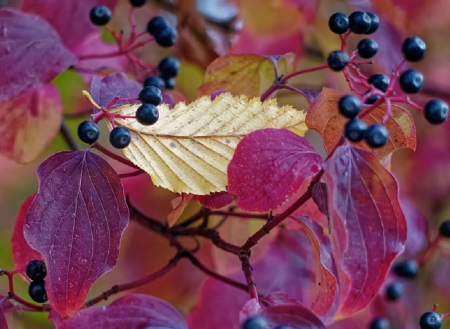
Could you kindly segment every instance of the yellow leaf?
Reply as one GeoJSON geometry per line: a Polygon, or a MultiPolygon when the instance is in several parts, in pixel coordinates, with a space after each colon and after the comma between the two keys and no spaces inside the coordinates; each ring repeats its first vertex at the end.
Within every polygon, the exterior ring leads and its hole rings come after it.
{"type": "MultiPolygon", "coordinates": [[[[278,107],[275,99],[262,103],[258,98],[250,99],[245,96],[232,96],[229,92],[218,96],[212,101],[209,96],[204,96],[188,105],[180,103],[172,110],[165,103],[158,106],[160,116],[158,122],[151,126],[143,126],[135,119],[115,119],[115,123],[130,129],[132,140],[129,146],[124,149],[125,156],[142,169],[151,175],[154,184],[178,193],[190,193],[198,195],[203,195],[226,190],[227,180],[227,167],[240,140],[246,135],[255,130],[266,128],[287,128],[300,135],[304,135],[307,130],[305,123],[305,112],[297,110],[289,106],[278,107]]],[[[139,105],[126,105],[112,109],[111,112],[127,116],[134,115],[139,105]]],[[[109,129],[113,129],[109,122],[109,129]]]]}

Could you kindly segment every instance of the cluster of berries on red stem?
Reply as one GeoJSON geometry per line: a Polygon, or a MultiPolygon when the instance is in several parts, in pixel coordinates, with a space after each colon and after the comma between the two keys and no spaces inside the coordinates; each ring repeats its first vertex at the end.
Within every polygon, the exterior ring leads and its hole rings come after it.
{"type": "Polygon", "coordinates": [[[46,266],[44,262],[40,260],[31,260],[27,265],[25,270],[26,274],[32,281],[29,287],[28,292],[32,300],[39,303],[44,303],[48,301],[45,285],[45,278],[47,274],[46,266]]]}

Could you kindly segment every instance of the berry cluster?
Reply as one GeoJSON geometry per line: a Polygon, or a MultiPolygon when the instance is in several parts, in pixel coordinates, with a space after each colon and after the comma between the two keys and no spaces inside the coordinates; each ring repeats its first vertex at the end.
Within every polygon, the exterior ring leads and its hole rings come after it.
{"type": "Polygon", "coordinates": [[[26,274],[32,281],[29,287],[28,292],[32,300],[39,303],[44,303],[48,301],[45,285],[45,279],[47,272],[46,266],[44,262],[40,260],[33,260],[28,263],[26,267],[26,274]]]}
{"type": "Polygon", "coordinates": [[[157,44],[163,47],[171,47],[176,43],[178,36],[177,32],[173,28],[169,26],[166,20],[161,16],[156,16],[149,21],[147,25],[147,32],[154,37],[157,44]]]}
{"type": "Polygon", "coordinates": [[[151,86],[157,87],[162,91],[165,89],[175,89],[175,78],[178,74],[180,69],[180,64],[179,60],[174,57],[166,57],[159,62],[158,66],[158,70],[160,74],[157,76],[152,76],[147,78],[144,82],[144,87],[151,86]]]}

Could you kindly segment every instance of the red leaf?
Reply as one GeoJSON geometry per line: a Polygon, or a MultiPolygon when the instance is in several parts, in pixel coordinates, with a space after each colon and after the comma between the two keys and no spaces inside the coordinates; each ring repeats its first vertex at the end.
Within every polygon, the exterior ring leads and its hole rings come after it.
{"type": "Polygon", "coordinates": [[[218,209],[226,206],[233,202],[233,198],[229,193],[225,192],[218,192],[208,195],[200,195],[196,196],[197,199],[203,207],[211,209],[218,209]]]}
{"type": "Polygon", "coordinates": [[[346,144],[337,147],[330,158],[324,164],[325,173],[324,178],[327,185],[330,217],[334,232],[332,236],[336,254],[341,263],[340,281],[341,285],[341,296],[339,313],[343,316],[352,314],[364,308],[372,299],[379,290],[385,279],[392,261],[403,249],[406,238],[406,222],[398,200],[398,187],[395,178],[381,165],[373,154],[346,144]]]}
{"type": "Polygon", "coordinates": [[[0,142],[0,152],[4,155],[20,163],[28,163],[34,160],[47,146],[59,131],[62,118],[62,106],[58,90],[53,85],[49,84],[43,87],[38,87],[29,89],[18,97],[6,102],[0,102],[0,132],[2,135],[0,142]]]}
{"type": "Polygon", "coordinates": [[[20,0],[20,9],[25,12],[29,12],[39,15],[47,20],[59,34],[65,45],[72,50],[78,45],[85,40],[86,36],[100,29],[90,21],[89,14],[91,9],[98,5],[106,5],[113,11],[118,0],[65,0],[56,4],[53,0],[20,0]]]}
{"type": "Polygon", "coordinates": [[[305,139],[285,129],[275,129],[269,128],[252,132],[240,141],[228,167],[228,191],[237,197],[237,203],[242,209],[250,211],[268,211],[279,207],[300,188],[303,181],[318,172],[322,164],[322,159],[315,151],[312,145],[305,139]]]}
{"type": "Polygon", "coordinates": [[[118,299],[107,306],[90,307],[82,310],[70,318],[62,322],[58,329],[76,329],[85,328],[108,329],[126,328],[165,329],[187,329],[186,322],[178,311],[170,304],[158,298],[146,295],[136,294],[132,294],[118,299]]]}
{"type": "Polygon", "coordinates": [[[37,170],[39,181],[39,190],[27,214],[24,233],[27,240],[31,246],[42,253],[46,259],[48,268],[47,289],[50,302],[57,312],[63,317],[68,317],[77,311],[83,303],[90,287],[99,277],[113,268],[117,261],[122,233],[129,221],[129,212],[125,200],[120,178],[107,162],[97,155],[87,151],[66,151],[54,154],[40,164],[37,170]]]}
{"type": "Polygon", "coordinates": [[[192,194],[186,194],[184,193],[172,200],[172,204],[173,210],[168,214],[167,219],[167,220],[169,227],[172,227],[176,222],[183,212],[186,207],[190,202],[192,200],[193,196],[192,194]]]}
{"type": "Polygon", "coordinates": [[[318,208],[324,215],[328,217],[329,216],[328,209],[328,200],[327,195],[326,184],[322,182],[318,182],[313,186],[312,193],[312,198],[316,204],[318,208]]]}
{"type": "MultiPolygon", "coordinates": [[[[0,101],[4,101],[12,99],[34,86],[39,86],[44,85],[51,81],[55,76],[69,67],[77,61],[76,57],[63,44],[60,38],[54,29],[44,20],[38,16],[30,14],[26,14],[15,10],[1,9],[0,14],[1,27],[0,34],[0,66],[2,69],[2,78],[0,84],[0,101]]],[[[53,2],[51,6],[56,6],[53,2]]]]}
{"type": "Polygon", "coordinates": [[[32,260],[38,259],[43,260],[43,256],[29,245],[24,236],[24,226],[27,213],[31,204],[37,194],[33,194],[27,198],[21,206],[15,224],[11,243],[12,247],[12,251],[14,263],[16,269],[25,269],[26,265],[32,260]]]}

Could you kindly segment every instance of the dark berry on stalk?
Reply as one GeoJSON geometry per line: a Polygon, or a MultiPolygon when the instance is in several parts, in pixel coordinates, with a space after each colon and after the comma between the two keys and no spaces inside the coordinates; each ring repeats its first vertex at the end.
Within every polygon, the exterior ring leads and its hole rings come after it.
{"type": "Polygon", "coordinates": [[[410,62],[417,62],[423,59],[426,49],[426,44],[421,38],[414,36],[413,37],[409,37],[403,41],[402,49],[403,55],[406,60],[410,62]]]}
{"type": "Polygon", "coordinates": [[[447,103],[441,100],[437,99],[433,99],[429,101],[428,101],[424,107],[424,114],[427,121],[432,124],[440,124],[446,121],[448,117],[449,113],[449,107],[447,103]]]}
{"type": "Polygon", "coordinates": [[[372,95],[368,97],[364,102],[365,104],[369,104],[370,105],[375,103],[376,102],[380,99],[380,96],[378,95],[372,95]]]}
{"type": "Polygon", "coordinates": [[[442,322],[440,315],[435,312],[424,312],[420,318],[419,324],[421,329],[440,329],[442,322]]]}
{"type": "Polygon", "coordinates": [[[448,220],[440,224],[439,229],[439,234],[444,237],[449,238],[450,238],[450,220],[448,220]]]}
{"type": "Polygon", "coordinates": [[[356,11],[349,15],[349,27],[352,32],[356,34],[364,34],[368,32],[371,26],[371,18],[366,12],[356,11]]]}
{"type": "Polygon", "coordinates": [[[408,259],[410,260],[403,260],[398,262],[394,264],[392,268],[392,272],[399,277],[408,279],[412,279],[416,278],[419,268],[417,261],[413,259],[408,259]]]}
{"type": "Polygon", "coordinates": [[[152,35],[155,36],[158,32],[167,27],[168,27],[168,24],[166,20],[161,16],[155,16],[148,22],[147,27],[147,32],[152,35]]]}
{"type": "Polygon", "coordinates": [[[91,144],[97,141],[99,137],[100,133],[98,126],[95,122],[88,120],[80,123],[77,130],[78,136],[80,140],[88,144],[91,144]]]}
{"type": "Polygon", "coordinates": [[[39,281],[35,281],[31,282],[28,291],[29,295],[33,301],[40,303],[44,303],[48,301],[48,299],[45,286],[45,280],[41,280],[39,281]]]}
{"type": "Polygon", "coordinates": [[[378,16],[371,12],[366,12],[366,14],[370,17],[371,21],[371,25],[369,29],[365,34],[367,34],[367,35],[375,33],[378,30],[380,21],[378,16]]]}
{"type": "Polygon", "coordinates": [[[168,78],[175,77],[178,75],[180,68],[180,63],[178,59],[174,57],[167,57],[163,59],[162,59],[158,65],[158,68],[160,72],[162,77],[168,78]]]}
{"type": "Polygon", "coordinates": [[[38,281],[43,280],[46,276],[47,275],[47,271],[46,266],[44,262],[40,260],[32,260],[27,264],[26,269],[26,274],[30,279],[34,281],[38,281]]]}
{"type": "Polygon", "coordinates": [[[347,65],[349,63],[350,59],[347,53],[343,52],[345,51],[338,50],[331,53],[329,55],[327,59],[328,66],[334,71],[340,71],[344,69],[347,65]]]}
{"type": "Polygon", "coordinates": [[[399,299],[402,295],[403,291],[403,286],[400,284],[402,283],[394,282],[387,287],[386,292],[386,297],[388,300],[395,301],[399,299]]]}
{"type": "Polygon", "coordinates": [[[175,78],[164,78],[165,85],[166,89],[170,89],[171,90],[175,88],[176,82],[175,78]]]}
{"type": "Polygon", "coordinates": [[[378,50],[378,44],[375,40],[367,38],[360,41],[357,46],[358,54],[360,57],[368,59],[371,58],[376,55],[376,54],[378,50]]]}
{"type": "Polygon", "coordinates": [[[130,4],[134,7],[140,7],[146,4],[147,0],[130,0],[130,4]]]}
{"type": "Polygon", "coordinates": [[[344,116],[350,119],[352,119],[358,115],[361,109],[362,105],[358,97],[357,97],[353,95],[346,95],[342,97],[341,97],[338,103],[338,108],[340,113],[344,116]]]}
{"type": "Polygon", "coordinates": [[[369,77],[368,82],[369,84],[374,86],[377,89],[383,92],[386,92],[390,82],[390,80],[388,76],[383,74],[374,74],[369,77]]]}
{"type": "Polygon", "coordinates": [[[349,27],[349,20],[347,16],[343,13],[338,12],[334,14],[329,18],[328,24],[331,31],[336,34],[342,34],[348,31],[349,27]]]}
{"type": "Polygon", "coordinates": [[[165,83],[163,79],[159,76],[151,76],[153,77],[148,77],[148,78],[144,80],[143,86],[145,87],[152,86],[156,87],[162,91],[165,89],[165,83]]]}
{"type": "Polygon", "coordinates": [[[168,26],[160,30],[154,35],[156,43],[160,46],[163,47],[170,47],[172,46],[176,43],[178,36],[177,32],[172,28],[168,26]]]}
{"type": "Polygon", "coordinates": [[[366,142],[370,147],[375,148],[379,148],[385,145],[387,142],[389,138],[389,133],[385,126],[381,124],[374,124],[370,126],[369,126],[365,132],[364,134],[364,138],[366,142]]]}
{"type": "Polygon", "coordinates": [[[367,128],[366,124],[365,124],[362,120],[354,118],[347,122],[344,129],[344,136],[348,139],[353,142],[357,142],[361,141],[364,137],[364,133],[367,128]]]}
{"type": "Polygon", "coordinates": [[[131,135],[130,131],[126,128],[122,126],[118,126],[114,128],[113,128],[111,132],[110,133],[109,139],[112,146],[119,149],[122,149],[126,147],[130,144],[131,140],[131,135]]]}
{"type": "Polygon", "coordinates": [[[151,125],[157,122],[159,118],[159,111],[157,107],[155,105],[151,104],[143,104],[137,109],[136,113],[136,117],[137,121],[143,125],[151,125]]]}
{"type": "Polygon", "coordinates": [[[155,105],[159,105],[162,101],[162,97],[161,90],[156,87],[152,86],[147,86],[149,87],[144,87],[139,94],[138,97],[141,103],[146,103],[155,105]]]}
{"type": "Polygon", "coordinates": [[[278,326],[277,326],[273,329],[292,329],[292,327],[284,325],[280,325],[278,326]]]}
{"type": "Polygon", "coordinates": [[[258,316],[254,316],[246,319],[243,324],[242,329],[269,329],[269,326],[267,321],[262,317],[258,316]]]}
{"type": "Polygon", "coordinates": [[[106,6],[104,5],[100,5],[92,8],[90,12],[90,19],[92,23],[98,26],[103,26],[109,23],[111,19],[112,13],[110,9],[106,6]]]}
{"type": "Polygon", "coordinates": [[[373,319],[369,326],[369,329],[390,329],[390,324],[389,320],[381,317],[373,319]]]}
{"type": "Polygon", "coordinates": [[[424,77],[421,72],[418,71],[413,69],[410,69],[402,73],[399,79],[401,89],[406,93],[418,93],[422,88],[424,80],[424,77]]]}

